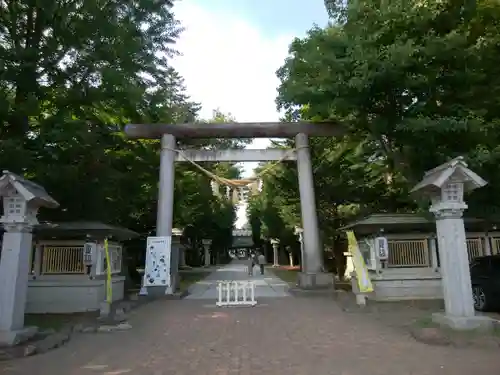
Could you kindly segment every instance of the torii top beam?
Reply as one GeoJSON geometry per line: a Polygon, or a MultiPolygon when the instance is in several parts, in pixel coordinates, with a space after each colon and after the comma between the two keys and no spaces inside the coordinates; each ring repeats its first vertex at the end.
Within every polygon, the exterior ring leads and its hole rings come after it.
{"type": "Polygon", "coordinates": [[[125,134],[132,139],[158,139],[164,134],[170,134],[178,138],[286,138],[293,137],[300,133],[315,137],[332,136],[336,136],[344,134],[345,130],[340,124],[331,122],[234,122],[232,123],[197,123],[175,124],[128,124],[125,128],[125,134]]]}

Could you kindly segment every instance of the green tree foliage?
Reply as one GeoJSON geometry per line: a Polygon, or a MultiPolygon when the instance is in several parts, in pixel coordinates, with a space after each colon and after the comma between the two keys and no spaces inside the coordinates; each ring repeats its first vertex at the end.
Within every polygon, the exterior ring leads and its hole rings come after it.
{"type": "Polygon", "coordinates": [[[129,142],[120,133],[122,125],[128,122],[171,121],[178,117],[195,116],[198,106],[190,102],[184,92],[182,79],[168,64],[168,60],[174,53],[171,47],[180,30],[178,22],[174,19],[168,2],[143,1],[135,2],[73,2],[53,1],[41,2],[11,0],[0,4],[0,87],[0,137],[1,143],[0,164],[3,168],[23,173],[43,184],[61,203],[62,209],[44,212],[47,218],[59,220],[78,219],[95,219],[140,228],[141,220],[151,215],[156,186],[150,177],[157,173],[158,163],[155,141],[129,142]]]}
{"type": "Polygon", "coordinates": [[[475,168],[483,172],[486,152],[495,164],[497,158],[489,153],[496,148],[498,113],[498,55],[500,7],[497,2],[485,0],[477,2],[429,1],[366,1],[351,2],[346,6],[330,6],[329,11],[341,22],[324,29],[314,28],[305,39],[295,39],[290,48],[291,56],[278,73],[282,81],[278,103],[283,108],[296,115],[317,118],[337,120],[345,124],[351,135],[365,138],[375,143],[394,182],[403,181],[408,186],[417,181],[424,171],[454,156],[465,154],[475,168]]]}
{"type": "MultiPolygon", "coordinates": [[[[463,155],[474,170],[489,181],[489,185],[468,197],[470,215],[495,216],[499,207],[500,182],[498,172],[499,145],[500,33],[500,3],[492,0],[472,2],[417,0],[368,0],[346,1],[326,0],[326,5],[333,22],[325,28],[313,27],[305,38],[297,38],[290,45],[289,56],[277,73],[281,81],[277,102],[288,120],[331,120],[345,130],[345,136],[332,139],[311,139],[318,214],[325,244],[335,243],[335,230],[352,216],[375,211],[412,211],[424,208],[409,195],[409,190],[422,176],[425,171],[453,157],[463,155]]],[[[263,181],[271,182],[280,219],[287,223],[299,223],[295,166],[283,165],[281,170],[263,181]]]]}
{"type": "MultiPolygon", "coordinates": [[[[177,123],[198,121],[199,105],[188,99],[182,77],[169,65],[176,52],[173,44],[183,29],[172,12],[172,1],[135,0],[116,1],[0,0],[0,168],[20,173],[41,183],[61,204],[61,210],[43,210],[41,217],[46,220],[93,220],[126,226],[146,235],[155,230],[159,156],[159,140],[132,141],[125,138],[121,130],[126,123],[177,123]]],[[[176,170],[174,225],[181,227],[193,222],[201,235],[214,236],[223,228],[227,231],[234,220],[234,208],[228,203],[219,201],[211,192],[208,178],[191,166],[178,164],[176,170]]],[[[236,177],[240,172],[231,165],[219,163],[208,167],[227,177],[236,177]]],[[[202,148],[240,146],[245,142],[218,140],[202,140],[202,148]]],[[[212,121],[233,121],[232,117],[217,110],[212,121]]],[[[197,144],[193,141],[180,140],[182,148],[197,144]]]]}

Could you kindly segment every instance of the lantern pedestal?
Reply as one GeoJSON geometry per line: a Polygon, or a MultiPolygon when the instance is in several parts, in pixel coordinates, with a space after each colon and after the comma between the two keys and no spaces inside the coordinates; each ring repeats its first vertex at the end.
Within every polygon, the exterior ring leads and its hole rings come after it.
{"type": "Polygon", "coordinates": [[[0,337],[22,330],[24,326],[24,313],[25,309],[28,278],[30,267],[29,263],[32,240],[31,226],[18,225],[3,225],[7,231],[4,235],[3,239],[0,266],[0,337]]]}

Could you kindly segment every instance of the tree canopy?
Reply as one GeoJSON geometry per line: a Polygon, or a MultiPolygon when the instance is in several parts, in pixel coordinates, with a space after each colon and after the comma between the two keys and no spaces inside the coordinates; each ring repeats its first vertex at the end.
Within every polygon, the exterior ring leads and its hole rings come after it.
{"type": "MultiPolygon", "coordinates": [[[[126,123],[180,123],[188,121],[220,122],[234,120],[230,115],[216,109],[212,119],[199,119],[200,105],[189,98],[182,78],[170,63],[176,54],[175,43],[183,29],[173,14],[172,1],[139,0],[135,1],[71,1],[49,0],[42,2],[23,0],[0,1],[0,168],[22,174],[42,184],[61,205],[61,209],[41,211],[41,219],[54,221],[93,220],[127,227],[147,236],[155,231],[159,161],[159,140],[127,140],[121,132],[126,123]]],[[[222,244],[227,243],[235,217],[234,206],[213,196],[207,177],[191,165],[179,163],[176,168],[174,226],[182,228],[190,224],[196,227],[199,236],[207,236],[222,244]]],[[[196,146],[207,148],[242,147],[246,142],[238,140],[180,140],[180,147],[196,146]]],[[[227,162],[205,166],[225,177],[237,178],[239,170],[227,162]]]]}
{"type": "MultiPolygon", "coordinates": [[[[290,45],[289,56],[277,73],[281,82],[277,100],[278,108],[284,111],[288,120],[329,120],[346,129],[346,136],[331,139],[323,138],[311,139],[311,145],[319,222],[326,245],[333,244],[338,226],[354,216],[374,212],[414,212],[426,208],[428,203],[416,201],[408,192],[422,177],[424,172],[456,156],[463,155],[472,169],[490,182],[486,187],[468,197],[469,214],[489,218],[498,216],[500,184],[498,172],[500,135],[499,116],[500,3],[490,0],[471,2],[416,0],[361,0],[345,2],[325,0],[332,22],[326,27],[313,27],[304,38],[296,38],[290,45]]],[[[296,170],[293,164],[283,164],[275,173],[264,178],[264,192],[253,204],[253,216],[264,211],[262,227],[279,235],[275,223],[284,223],[289,227],[300,223],[300,216],[296,170]]]]}

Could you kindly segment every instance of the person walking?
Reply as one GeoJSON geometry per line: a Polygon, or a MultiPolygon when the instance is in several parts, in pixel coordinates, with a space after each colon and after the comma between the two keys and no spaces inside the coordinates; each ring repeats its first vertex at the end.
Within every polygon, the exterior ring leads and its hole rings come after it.
{"type": "Polygon", "coordinates": [[[249,254],[247,260],[248,274],[249,276],[253,276],[254,261],[254,258],[252,254],[249,254]]]}
{"type": "Polygon", "coordinates": [[[258,265],[259,264],[258,259],[258,254],[260,254],[256,251],[252,253],[253,261],[254,265],[258,265]]]}
{"type": "Polygon", "coordinates": [[[260,269],[260,274],[263,275],[264,275],[264,267],[266,263],[266,258],[263,253],[259,253],[258,258],[258,262],[260,269]]]}

